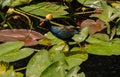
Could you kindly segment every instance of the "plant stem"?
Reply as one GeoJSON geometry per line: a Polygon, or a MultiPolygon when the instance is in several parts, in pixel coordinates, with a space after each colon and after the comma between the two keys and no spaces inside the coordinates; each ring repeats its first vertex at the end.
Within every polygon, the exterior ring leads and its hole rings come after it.
{"type": "Polygon", "coordinates": [[[2,12],[0,12],[0,15],[3,20],[3,23],[5,21],[10,28],[10,29],[14,29],[13,28],[9,22],[7,21],[6,16],[5,18],[2,12]]]}
{"type": "Polygon", "coordinates": [[[106,23],[107,29],[107,33],[110,34],[110,25],[107,21],[106,23]]]}
{"type": "MultiPolygon", "coordinates": [[[[32,14],[22,11],[18,9],[15,9],[15,10],[28,15],[38,19],[40,20],[44,20],[44,18],[36,16],[32,14]]],[[[51,25],[52,24],[59,26],[64,26],[64,25],[51,21],[51,25]]]]}
{"type": "Polygon", "coordinates": [[[28,67],[21,67],[23,68],[15,69],[15,71],[18,71],[26,69],[28,67]]]}
{"type": "Polygon", "coordinates": [[[28,24],[31,30],[32,29],[33,29],[31,21],[29,17],[23,13],[20,12],[16,10],[14,10],[14,12],[19,14],[25,17],[26,17],[27,21],[28,19],[28,24]]]}

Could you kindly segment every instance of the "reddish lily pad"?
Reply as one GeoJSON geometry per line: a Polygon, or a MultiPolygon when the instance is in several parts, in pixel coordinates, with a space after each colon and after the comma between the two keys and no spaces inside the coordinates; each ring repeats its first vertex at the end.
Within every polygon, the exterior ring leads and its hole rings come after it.
{"type": "MultiPolygon", "coordinates": [[[[91,35],[102,30],[106,28],[105,23],[106,22],[104,22],[99,19],[95,21],[91,19],[87,19],[83,21],[82,20],[81,24],[78,25],[82,28],[87,27],[88,27],[89,31],[90,36],[91,35]]],[[[79,23],[79,22],[78,21],[78,23],[79,23]]]]}
{"type": "Polygon", "coordinates": [[[22,29],[6,29],[4,30],[0,30],[0,42],[4,42],[13,41],[23,41],[25,44],[25,46],[33,46],[38,44],[38,41],[36,40],[41,39],[44,37],[42,34],[32,30],[22,29]]]}

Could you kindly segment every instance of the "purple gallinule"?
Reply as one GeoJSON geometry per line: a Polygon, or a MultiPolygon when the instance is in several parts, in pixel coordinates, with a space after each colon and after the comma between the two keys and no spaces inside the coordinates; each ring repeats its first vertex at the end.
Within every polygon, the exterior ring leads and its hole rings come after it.
{"type": "Polygon", "coordinates": [[[50,15],[47,15],[45,20],[42,21],[44,22],[42,22],[45,28],[46,28],[52,33],[54,33],[52,34],[59,38],[64,40],[67,39],[71,38],[74,34],[79,33],[79,32],[76,28],[69,26],[55,26],[50,23],[50,19],[52,19],[52,16],[49,16],[52,14],[48,14],[50,15]]]}

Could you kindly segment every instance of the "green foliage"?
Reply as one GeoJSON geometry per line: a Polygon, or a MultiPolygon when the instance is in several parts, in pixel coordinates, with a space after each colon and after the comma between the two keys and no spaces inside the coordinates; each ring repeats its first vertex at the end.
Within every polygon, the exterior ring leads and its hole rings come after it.
{"type": "Polygon", "coordinates": [[[51,65],[42,73],[41,77],[65,77],[65,67],[66,69],[65,65],[65,61],[60,61],[56,62],[51,65]]]}
{"type": "Polygon", "coordinates": [[[11,52],[10,52],[0,56],[0,60],[7,61],[7,62],[11,62],[18,61],[18,60],[26,58],[26,57],[31,55],[34,51],[33,49],[29,48],[24,48],[19,50],[11,52]]]}
{"type": "Polygon", "coordinates": [[[21,7],[20,9],[26,12],[28,12],[32,14],[40,16],[44,16],[44,17],[48,14],[53,14],[54,18],[63,16],[64,15],[69,14],[64,10],[68,8],[67,7],[60,5],[54,4],[56,3],[44,2],[40,2],[42,3],[34,4],[33,4],[29,6],[21,7]]]}
{"type": "MultiPolygon", "coordinates": [[[[40,51],[35,55],[31,59],[28,65],[27,66],[26,76],[33,77],[41,77],[39,76],[44,77],[52,77],[50,76],[55,77],[64,77],[68,74],[65,73],[67,73],[66,69],[68,70],[72,68],[77,65],[77,66],[80,65],[81,61],[83,62],[83,58],[85,62],[86,58],[86,56],[81,55],[77,55],[74,57],[74,56],[72,57],[71,55],[69,58],[69,55],[66,59],[66,56],[61,52],[59,50],[53,51],[53,50],[52,48],[49,52],[46,50],[42,50],[40,51]],[[72,63],[74,62],[74,65],[71,66],[72,63]],[[77,61],[75,62],[74,60],[75,60],[77,61]],[[67,67],[69,67],[70,65],[70,68],[67,67]],[[73,59],[75,58],[77,59],[73,59]],[[77,60],[78,58],[78,62],[77,60]]],[[[68,76],[70,74],[69,72],[68,76]]],[[[77,71],[79,71],[78,69],[77,71]]]]}
{"type": "Polygon", "coordinates": [[[5,63],[6,62],[0,62],[0,77],[23,77],[23,74],[19,72],[15,72],[13,68],[13,66],[10,66],[8,70],[7,67],[5,63]]]}
{"type": "Polygon", "coordinates": [[[77,1],[85,6],[91,7],[94,8],[99,8],[100,6],[100,1],[104,1],[102,0],[77,0],[77,1]]]}
{"type": "Polygon", "coordinates": [[[93,37],[89,37],[86,41],[90,43],[87,47],[87,52],[91,54],[100,55],[104,55],[108,56],[115,55],[120,55],[120,49],[118,41],[119,43],[120,41],[120,39],[116,39],[114,42],[114,40],[110,42],[111,41],[104,41],[93,37]],[[115,42],[116,41],[118,42],[115,42]]]}
{"type": "Polygon", "coordinates": [[[74,41],[79,42],[83,42],[86,38],[88,35],[88,27],[84,27],[86,28],[83,28],[79,34],[75,34],[72,38],[74,41]]]}
{"type": "Polygon", "coordinates": [[[0,44],[0,50],[1,48],[0,52],[0,56],[7,53],[19,50],[19,48],[21,48],[24,44],[24,42],[5,42],[7,43],[0,44]]]}
{"type": "Polygon", "coordinates": [[[82,72],[79,74],[76,73],[80,70],[80,67],[78,66],[74,66],[76,67],[71,68],[69,72],[67,73],[66,77],[85,77],[85,74],[82,72]]]}
{"type": "MultiPolygon", "coordinates": [[[[101,9],[104,11],[100,13],[102,14],[96,14],[94,10],[93,13],[90,11],[91,16],[89,17],[95,17],[104,21],[107,27],[107,34],[105,29],[102,33],[98,31],[97,32],[97,33],[89,35],[89,31],[87,27],[81,29],[79,33],[74,35],[69,42],[67,42],[56,37],[50,32],[44,33],[44,37],[43,38],[39,40],[35,40],[38,36],[39,35],[33,33],[33,34],[30,33],[28,38],[18,34],[22,32],[15,31],[16,35],[12,39],[16,38],[21,40],[25,42],[20,41],[12,42],[1,43],[0,46],[0,62],[7,62],[9,63],[18,61],[29,57],[27,56],[33,55],[30,59],[26,67],[15,69],[12,68],[15,66],[10,66],[8,69],[8,66],[0,65],[0,77],[23,77],[23,74],[19,72],[15,72],[16,69],[18,71],[23,69],[24,68],[26,69],[25,73],[26,77],[85,77],[85,75],[83,72],[79,72],[80,68],[79,64],[81,64],[88,59],[88,55],[90,54],[99,55],[109,56],[114,55],[120,55],[120,37],[119,39],[120,31],[120,8],[118,4],[113,5],[112,3],[110,7],[105,0],[77,0],[77,2],[83,4],[83,6],[79,6],[76,10],[75,12],[80,12],[78,11],[81,7],[86,6],[87,6],[88,10],[90,8],[101,9]],[[34,47],[29,47],[24,46],[24,42],[29,43],[27,42],[31,43],[32,38],[34,40],[39,42],[39,45],[34,47]],[[35,37],[33,38],[29,37],[31,36],[35,37]],[[39,49],[33,49],[37,47],[39,49]]],[[[51,0],[42,1],[44,2],[40,1],[39,3],[34,1],[30,4],[29,3],[33,0],[1,0],[0,3],[0,7],[1,5],[3,9],[6,6],[10,7],[14,7],[15,9],[11,8],[15,11],[9,14],[8,14],[1,12],[0,13],[0,18],[2,18],[2,22],[0,22],[0,25],[5,24],[11,24],[7,22],[12,19],[16,20],[20,20],[19,16],[16,18],[19,13],[21,18],[23,16],[29,21],[28,23],[33,26],[33,30],[39,30],[37,29],[39,28],[36,29],[36,23],[34,27],[34,22],[31,20],[43,19],[46,15],[50,13],[53,14],[53,18],[57,19],[59,23],[54,22],[50,21],[53,25],[60,26],[65,26],[56,18],[61,18],[64,17],[62,21],[66,20],[65,17],[68,16],[72,18],[72,17],[77,16],[71,13],[71,11],[74,7],[73,8],[71,4],[73,0],[62,0],[69,3],[67,4],[69,5],[64,5],[64,3],[57,4],[57,2],[48,2],[51,0]],[[13,16],[11,15],[14,13],[18,13],[13,16]],[[23,5],[25,4],[29,4],[29,5],[25,6],[23,5]],[[33,24],[29,23],[30,22],[33,22],[33,24]],[[19,6],[22,5],[24,6],[19,6]]],[[[84,19],[81,18],[86,18],[84,16],[80,18],[78,14],[78,19],[84,20],[84,19]]],[[[18,27],[20,28],[24,28],[24,24],[23,24],[18,27]]],[[[69,20],[74,22],[75,22],[74,18],[69,20]]],[[[94,26],[94,22],[90,25],[94,26]]],[[[0,35],[2,39],[4,35],[0,35]]],[[[40,32],[43,32],[40,28],[40,32]]],[[[23,20],[25,24],[27,23],[23,20]]],[[[1,27],[0,28],[4,29],[5,28],[1,27]]],[[[25,34],[23,31],[23,35],[25,34]]],[[[6,38],[7,35],[4,36],[6,38]]],[[[98,26],[99,24],[95,25],[98,26]]],[[[10,36],[9,39],[11,39],[10,36]]]]}
{"type": "Polygon", "coordinates": [[[71,69],[73,67],[78,66],[83,63],[83,62],[87,60],[88,56],[89,55],[84,53],[84,54],[77,53],[79,54],[75,54],[69,55],[70,56],[66,57],[66,60],[69,65],[69,67],[67,68],[71,69]]]}
{"type": "Polygon", "coordinates": [[[116,35],[120,35],[120,17],[116,22],[117,26],[116,33],[116,35]]]}
{"type": "Polygon", "coordinates": [[[46,33],[44,36],[47,38],[41,39],[39,40],[39,44],[42,45],[48,45],[46,46],[52,45],[59,44],[57,43],[62,42],[64,41],[56,37],[50,32],[46,33]]]}
{"type": "Polygon", "coordinates": [[[11,62],[17,61],[26,57],[30,55],[34,52],[34,50],[30,48],[26,48],[20,49],[24,44],[23,42],[5,42],[7,43],[0,44],[0,50],[1,48],[0,53],[0,61],[4,61],[11,62]]]}
{"type": "Polygon", "coordinates": [[[10,7],[14,7],[19,6],[24,4],[28,4],[33,0],[1,0],[0,3],[1,6],[2,4],[2,7],[9,6],[10,7]]]}
{"type": "Polygon", "coordinates": [[[52,63],[49,56],[48,51],[44,50],[39,51],[36,55],[33,56],[35,57],[31,58],[31,61],[30,59],[28,66],[27,64],[26,76],[29,77],[40,77],[43,71],[52,63]]]}
{"type": "Polygon", "coordinates": [[[115,9],[108,5],[107,4],[105,1],[101,1],[101,7],[103,11],[103,13],[101,14],[92,14],[91,17],[96,17],[100,19],[106,23],[107,29],[107,33],[110,34],[110,26],[109,22],[112,21],[119,16],[120,16],[120,11],[116,11],[114,14],[115,9]]]}

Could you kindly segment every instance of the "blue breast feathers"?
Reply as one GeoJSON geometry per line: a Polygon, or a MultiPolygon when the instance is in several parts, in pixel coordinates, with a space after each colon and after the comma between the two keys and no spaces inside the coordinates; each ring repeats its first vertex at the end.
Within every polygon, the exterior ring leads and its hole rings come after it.
{"type": "Polygon", "coordinates": [[[71,38],[74,34],[79,33],[75,28],[68,26],[53,26],[50,22],[49,20],[45,20],[44,23],[46,24],[44,24],[46,28],[52,32],[55,36],[61,39],[67,39],[71,38]]]}

